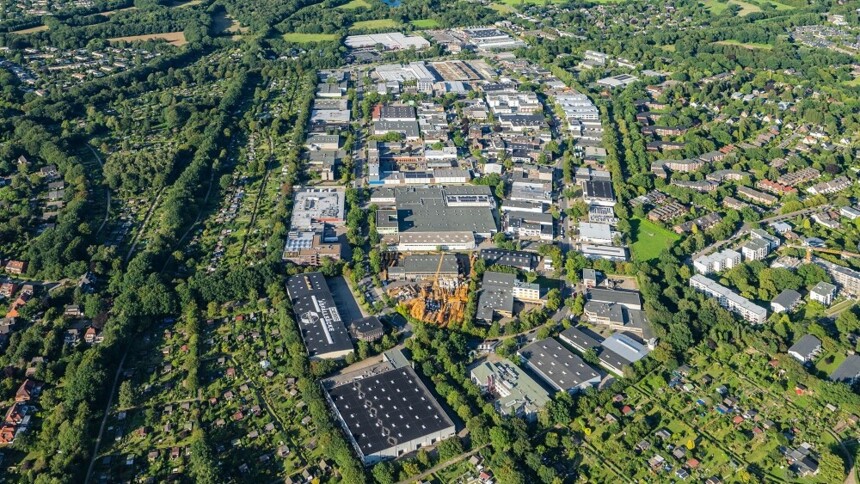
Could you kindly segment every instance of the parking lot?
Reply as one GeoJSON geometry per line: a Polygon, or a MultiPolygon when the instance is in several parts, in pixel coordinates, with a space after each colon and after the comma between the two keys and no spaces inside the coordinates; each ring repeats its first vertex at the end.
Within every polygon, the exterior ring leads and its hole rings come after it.
{"type": "Polygon", "coordinates": [[[347,324],[366,316],[356,301],[351,292],[346,281],[341,275],[327,280],[329,286],[336,305],[344,322],[347,324]]]}

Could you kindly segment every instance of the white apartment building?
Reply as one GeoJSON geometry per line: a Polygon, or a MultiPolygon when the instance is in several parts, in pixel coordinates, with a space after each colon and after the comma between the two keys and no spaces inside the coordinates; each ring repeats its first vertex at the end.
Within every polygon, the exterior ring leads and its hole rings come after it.
{"type": "Polygon", "coordinates": [[[740,264],[742,260],[741,254],[731,249],[727,249],[713,254],[698,257],[693,262],[694,269],[699,273],[704,274],[709,274],[715,272],[719,272],[726,269],[730,269],[740,264]]]}
{"type": "Polygon", "coordinates": [[[743,317],[745,320],[755,324],[760,324],[764,323],[767,317],[767,309],[757,305],[745,298],[735,293],[729,289],[702,275],[696,274],[690,278],[690,286],[710,297],[716,298],[721,306],[743,317]]]}

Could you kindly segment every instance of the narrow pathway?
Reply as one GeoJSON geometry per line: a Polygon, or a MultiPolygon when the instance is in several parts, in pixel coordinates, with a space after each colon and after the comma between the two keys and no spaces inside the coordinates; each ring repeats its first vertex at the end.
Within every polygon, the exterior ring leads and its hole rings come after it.
{"type": "MultiPolygon", "coordinates": [[[[106,196],[106,206],[104,219],[96,232],[96,236],[98,236],[106,225],[109,219],[110,210],[111,204],[111,192],[109,187],[105,186],[106,196]]],[[[99,165],[103,169],[104,167],[103,162],[98,154],[93,147],[87,144],[88,149],[90,150],[99,165]]]]}
{"type": "Polygon", "coordinates": [[[126,349],[118,366],[110,392],[109,397],[100,426],[99,431],[92,454],[85,479],[83,484],[88,484],[95,466],[107,419],[110,413],[110,409],[112,405],[114,397],[116,393],[119,380],[128,351],[126,349]]]}
{"type": "MultiPolygon", "coordinates": [[[[206,194],[201,205],[201,208],[196,218],[189,226],[177,243],[175,247],[181,247],[184,241],[192,231],[199,223],[202,216],[205,211],[205,208],[210,196],[214,182],[215,170],[210,169],[210,174],[209,183],[206,194]]],[[[171,259],[168,257],[160,271],[162,274],[166,269],[171,259]]]]}
{"type": "Polygon", "coordinates": [[[251,219],[243,239],[243,244],[239,254],[240,259],[245,253],[249,238],[253,232],[258,214],[260,202],[265,195],[265,190],[273,168],[270,168],[271,162],[274,157],[274,148],[271,134],[268,134],[269,153],[264,167],[265,171],[258,193],[253,206],[251,219]]]}
{"type": "Polygon", "coordinates": [[[158,193],[155,199],[148,210],[143,223],[133,238],[132,243],[126,256],[123,261],[127,264],[135,250],[141,235],[145,230],[152,216],[153,215],[162,195],[164,188],[162,188],[158,193]]]}
{"type": "Polygon", "coordinates": [[[447,461],[440,463],[421,473],[399,482],[396,484],[405,484],[423,480],[426,477],[447,467],[462,461],[474,455],[484,448],[487,444],[468,452],[459,455],[447,461]]]}

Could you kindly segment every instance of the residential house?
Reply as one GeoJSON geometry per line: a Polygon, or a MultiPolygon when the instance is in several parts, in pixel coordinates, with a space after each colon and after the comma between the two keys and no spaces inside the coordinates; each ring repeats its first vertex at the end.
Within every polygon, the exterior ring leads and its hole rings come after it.
{"type": "Polygon", "coordinates": [[[15,260],[11,260],[6,263],[5,270],[9,273],[15,275],[21,275],[25,272],[27,265],[26,261],[15,260]]]}
{"type": "Polygon", "coordinates": [[[814,358],[818,356],[822,350],[822,342],[817,337],[807,334],[802,337],[793,345],[788,350],[788,354],[804,364],[811,362],[814,358]]]}
{"type": "Polygon", "coordinates": [[[803,300],[801,294],[794,290],[790,289],[785,289],[777,297],[772,300],[771,304],[771,308],[775,313],[790,312],[803,300]]]}
{"type": "Polygon", "coordinates": [[[819,302],[827,307],[831,304],[836,293],[836,286],[822,281],[816,284],[811,290],[809,294],[811,300],[819,302]]]}

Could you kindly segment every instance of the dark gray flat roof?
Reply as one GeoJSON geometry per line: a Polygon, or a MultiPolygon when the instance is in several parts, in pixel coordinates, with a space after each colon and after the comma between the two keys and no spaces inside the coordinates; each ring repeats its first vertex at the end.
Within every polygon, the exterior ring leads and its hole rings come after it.
{"type": "Polygon", "coordinates": [[[493,248],[481,249],[479,254],[482,259],[486,261],[489,266],[495,264],[520,268],[531,270],[535,267],[538,255],[530,252],[493,248]]]}
{"type": "Polygon", "coordinates": [[[800,294],[796,291],[790,289],[786,289],[773,299],[772,303],[778,304],[785,308],[790,308],[797,304],[802,298],[800,294]]]}
{"type": "Polygon", "coordinates": [[[598,335],[587,328],[583,327],[571,327],[561,332],[560,336],[562,339],[570,344],[580,348],[589,349],[597,349],[601,348],[601,344],[602,338],[598,335]]]}
{"type": "Polygon", "coordinates": [[[354,440],[364,456],[371,455],[399,444],[422,438],[433,433],[452,427],[453,423],[411,367],[406,366],[348,383],[326,390],[354,440]]]}
{"type": "Polygon", "coordinates": [[[304,343],[310,357],[326,358],[338,353],[352,351],[353,347],[347,331],[325,279],[321,273],[315,272],[291,276],[287,282],[287,289],[304,343]]]}
{"type": "Polygon", "coordinates": [[[600,302],[620,304],[632,309],[641,309],[641,300],[638,292],[617,290],[593,288],[588,291],[587,296],[589,300],[600,302]]]}
{"type": "Polygon", "coordinates": [[[584,383],[599,377],[598,372],[579,357],[563,346],[556,340],[552,338],[547,338],[528,345],[520,350],[519,354],[541,378],[558,390],[569,391],[577,388],[584,383]]]}
{"type": "Polygon", "coordinates": [[[839,382],[852,382],[858,378],[860,378],[860,355],[849,355],[843,362],[830,376],[831,380],[839,382]]]}
{"type": "Polygon", "coordinates": [[[798,340],[795,344],[790,347],[788,351],[796,353],[807,358],[808,358],[817,350],[821,347],[822,343],[817,337],[807,334],[798,340]]]}

